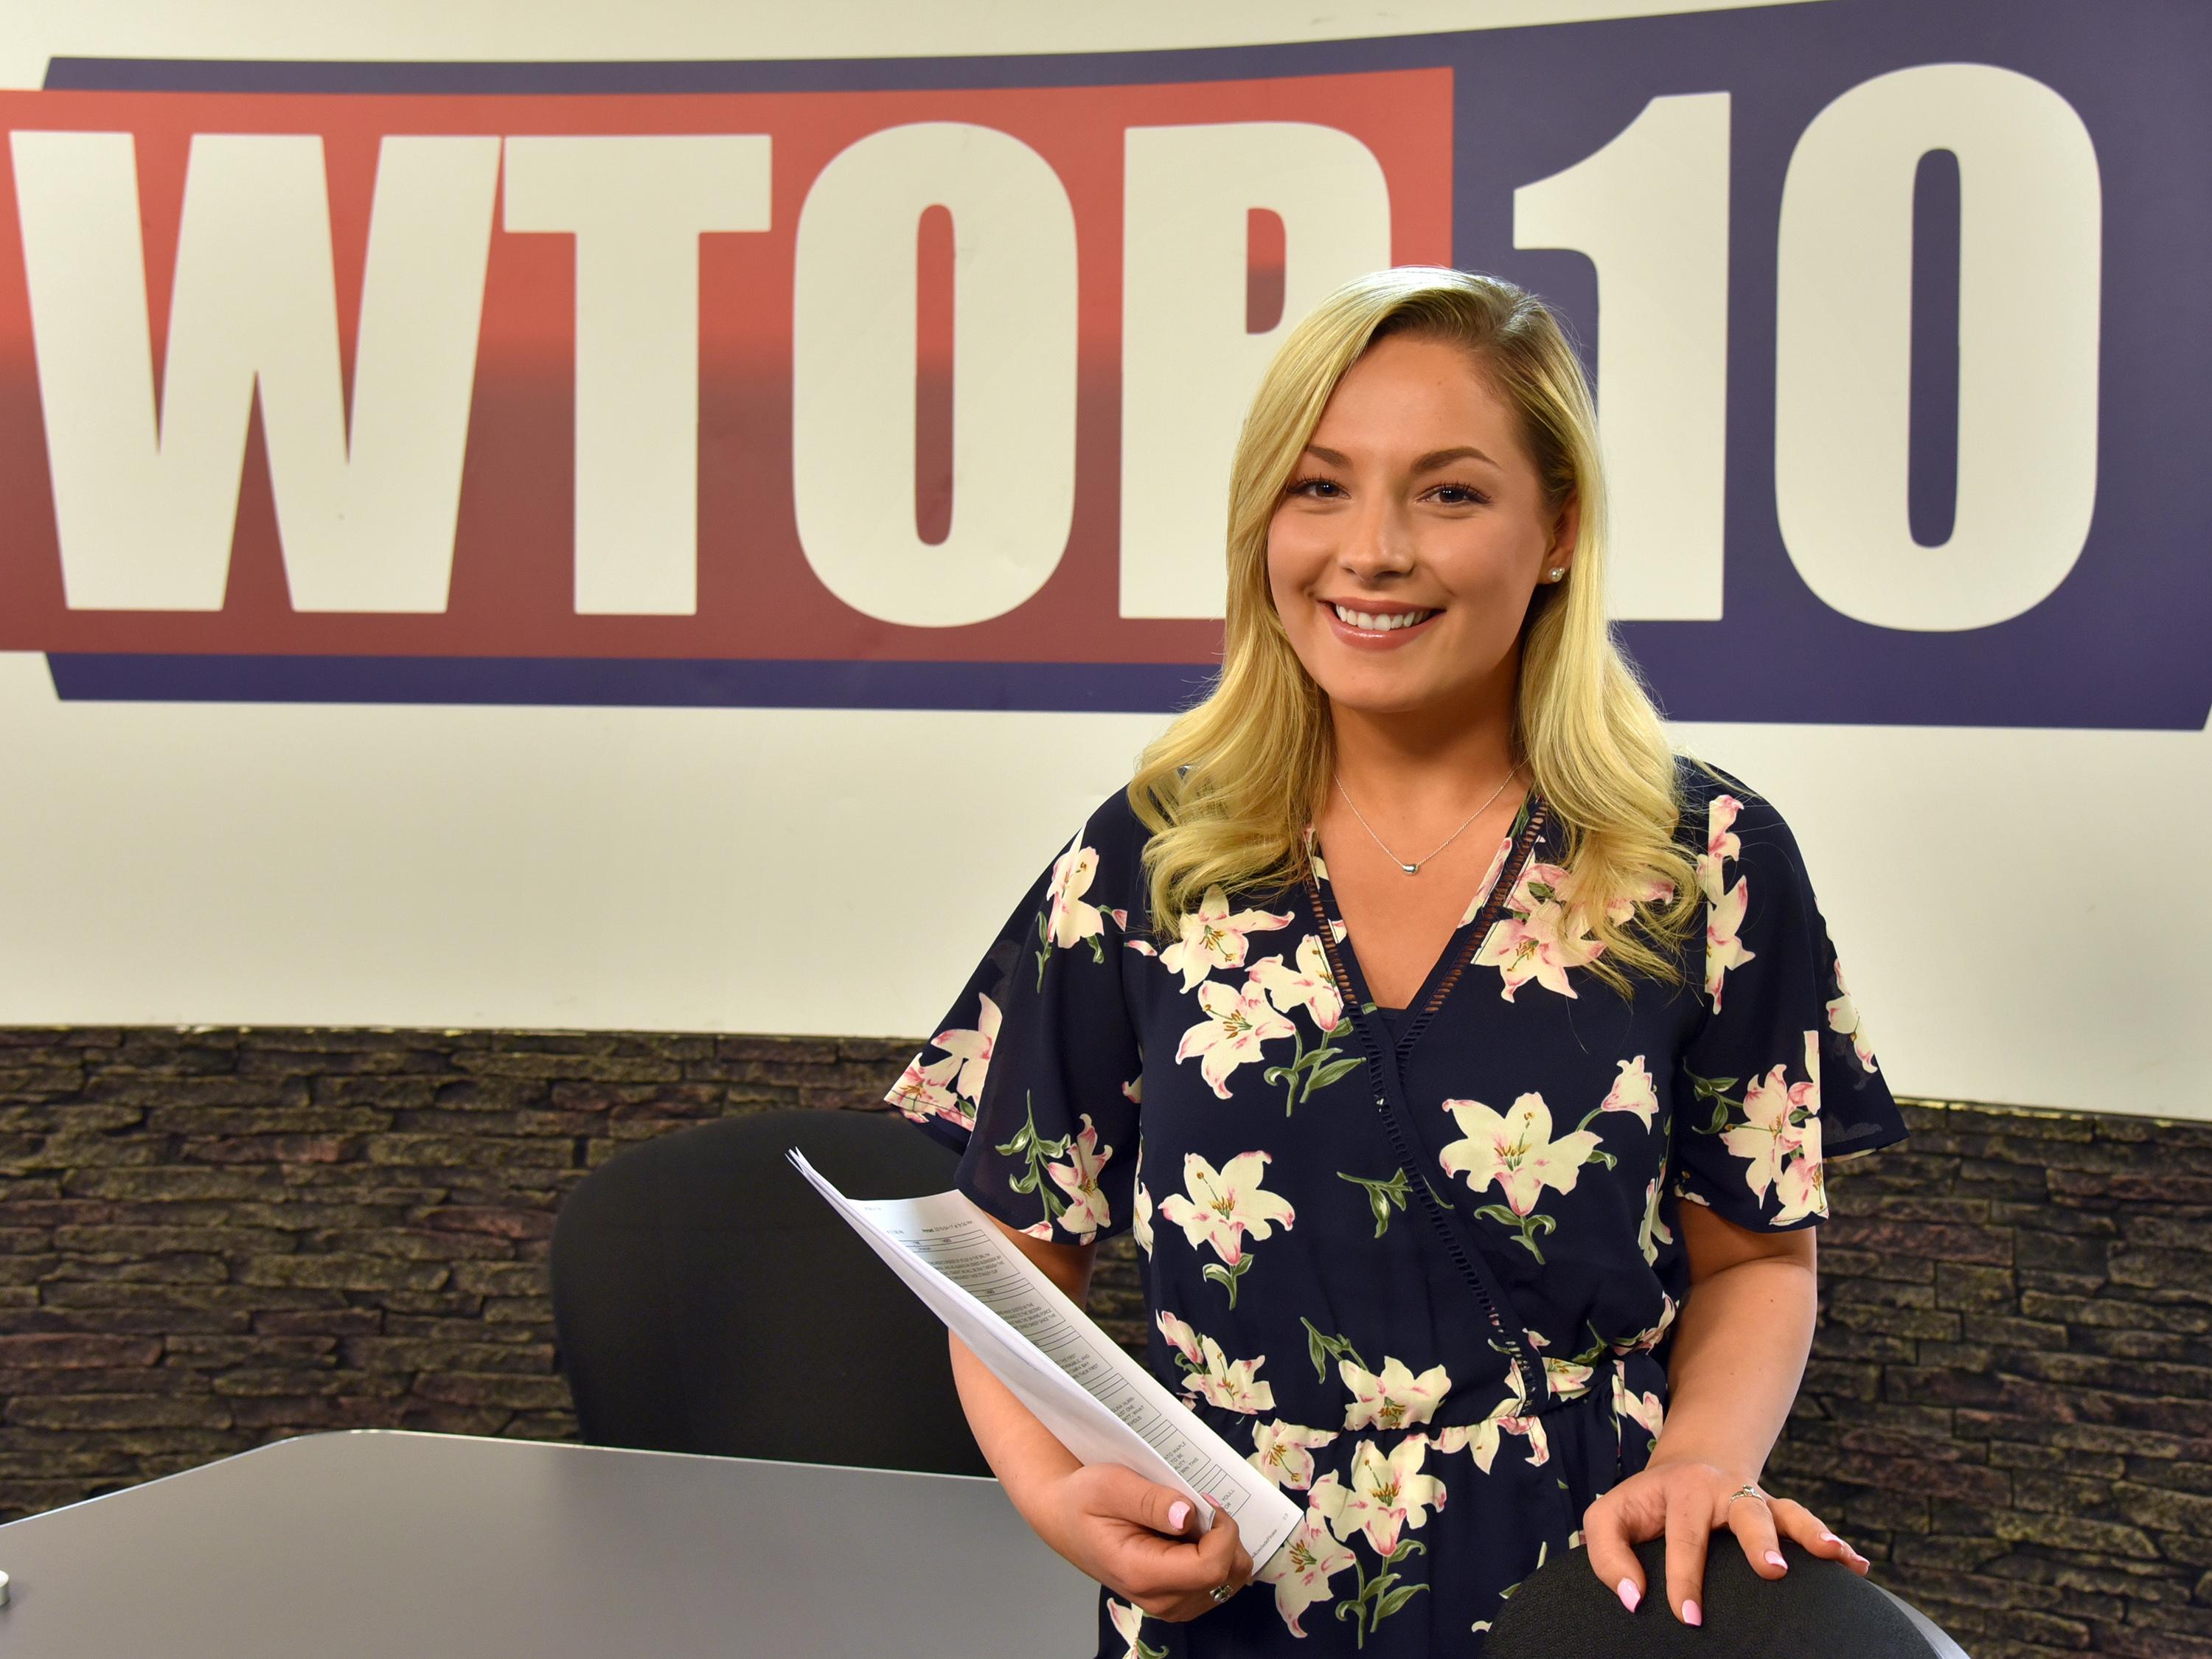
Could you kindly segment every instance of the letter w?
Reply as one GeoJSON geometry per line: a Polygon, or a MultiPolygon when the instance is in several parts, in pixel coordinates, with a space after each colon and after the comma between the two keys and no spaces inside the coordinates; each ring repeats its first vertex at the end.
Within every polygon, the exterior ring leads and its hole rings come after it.
{"type": "Polygon", "coordinates": [[[363,276],[349,424],[343,391],[323,142],[315,135],[195,135],[182,204],[160,410],[157,417],[133,135],[126,132],[19,131],[9,134],[66,600],[71,609],[217,611],[224,601],[248,422],[258,384],[284,565],[295,611],[434,612],[446,609],[499,161],[497,137],[388,137],[380,148],[363,276]]]}

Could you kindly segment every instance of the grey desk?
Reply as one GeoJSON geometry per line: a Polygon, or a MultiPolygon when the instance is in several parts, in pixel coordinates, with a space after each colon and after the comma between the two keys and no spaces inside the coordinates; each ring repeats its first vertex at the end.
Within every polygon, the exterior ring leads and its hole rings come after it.
{"type": "MultiPolygon", "coordinates": [[[[12,1576],[13,1604],[0,1611],[0,1655],[9,1659],[1052,1659],[1095,1651],[1095,1586],[1039,1542],[990,1480],[365,1430],[289,1439],[126,1491],[0,1527],[0,1568],[12,1576]]],[[[1930,1622],[1905,1608],[1942,1659],[1966,1659],[1930,1622]]]]}
{"type": "Polygon", "coordinates": [[[0,1527],[0,1569],[11,1576],[12,1604],[0,1611],[0,1653],[11,1659],[856,1659],[1053,1658],[1095,1651],[1095,1586],[1034,1538],[993,1480],[392,1431],[356,1431],[289,1439],[125,1491],[0,1527]]]}

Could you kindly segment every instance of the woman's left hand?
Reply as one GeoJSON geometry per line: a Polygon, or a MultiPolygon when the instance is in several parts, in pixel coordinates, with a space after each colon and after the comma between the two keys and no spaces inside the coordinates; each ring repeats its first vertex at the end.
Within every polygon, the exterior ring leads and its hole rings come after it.
{"type": "Polygon", "coordinates": [[[1662,1534],[1668,1604],[1685,1625],[1701,1625],[1702,1579],[1709,1540],[1717,1530],[1732,1530],[1756,1575],[1767,1579],[1780,1578],[1787,1570],[1778,1548],[1779,1537],[1786,1536],[1814,1555],[1843,1561],[1863,1576],[1869,1563],[1801,1504],[1759,1493],[1738,1495],[1751,1479],[1700,1462],[1653,1463],[1597,1498],[1583,1514],[1583,1534],[1591,1567],[1633,1613],[1647,1587],[1633,1545],[1662,1534]]]}

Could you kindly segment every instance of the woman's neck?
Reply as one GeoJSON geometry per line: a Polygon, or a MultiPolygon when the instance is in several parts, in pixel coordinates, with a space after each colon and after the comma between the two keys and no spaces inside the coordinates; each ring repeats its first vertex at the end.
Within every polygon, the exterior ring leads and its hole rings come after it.
{"type": "Polygon", "coordinates": [[[1330,712],[1336,776],[1354,799],[1388,807],[1403,821],[1418,822],[1467,812],[1497,788],[1517,758],[1510,678],[1504,696],[1488,696],[1447,707],[1380,714],[1332,704],[1330,712]]]}

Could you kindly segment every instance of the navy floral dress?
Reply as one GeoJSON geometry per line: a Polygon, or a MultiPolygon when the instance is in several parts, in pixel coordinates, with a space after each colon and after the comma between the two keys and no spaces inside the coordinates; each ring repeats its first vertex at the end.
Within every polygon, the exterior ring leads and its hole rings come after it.
{"type": "Polygon", "coordinates": [[[1189,1623],[1159,1622],[1102,1591],[1098,1652],[1113,1659],[1284,1653],[1476,1654],[1502,1595],[1577,1536],[1583,1508],[1647,1462],[1667,1407],[1669,1333],[1688,1286],[1676,1210],[1688,1200],[1753,1231],[1807,1227],[1826,1214],[1823,1166],[1904,1136],[1788,827],[1759,796],[1683,762],[1685,840],[1695,854],[1707,926],[1688,943],[1683,985],[1641,979],[1626,1000],[1588,970],[1601,946],[1562,926],[1571,881],[1554,815],[1532,794],[1419,994],[1402,1012],[1375,1006],[1332,895],[1322,849],[1307,831],[1311,877],[1276,892],[1208,893],[1162,947],[1148,926],[1143,827],[1120,792],[1102,804],[1023,897],[935,1035],[888,1095],[891,1104],[963,1153],[957,1185],[988,1212],[1037,1237],[1075,1243],[1133,1231],[1143,1254],[1151,1370],[1307,1511],[1302,1525],[1243,1592],[1189,1623]]]}

